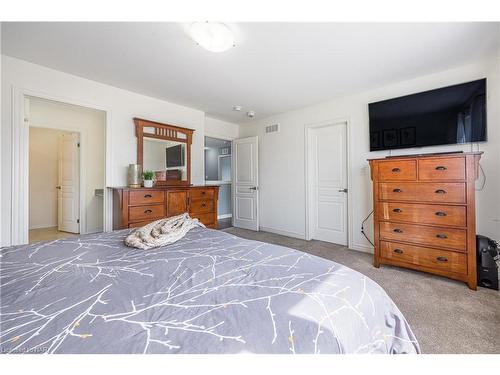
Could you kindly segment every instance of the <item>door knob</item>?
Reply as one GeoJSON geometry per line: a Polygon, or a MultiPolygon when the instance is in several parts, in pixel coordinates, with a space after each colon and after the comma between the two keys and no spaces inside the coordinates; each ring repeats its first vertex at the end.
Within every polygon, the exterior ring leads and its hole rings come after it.
{"type": "Polygon", "coordinates": [[[253,186],[255,187],[251,187],[248,189],[253,190],[257,190],[257,187],[253,186]]]}
{"type": "Polygon", "coordinates": [[[347,193],[348,191],[348,189],[347,188],[343,188],[345,189],[341,189],[337,191],[340,192],[347,193]]]}
{"type": "Polygon", "coordinates": [[[60,186],[56,186],[56,190],[57,189],[61,190],[63,188],[60,186]]]}

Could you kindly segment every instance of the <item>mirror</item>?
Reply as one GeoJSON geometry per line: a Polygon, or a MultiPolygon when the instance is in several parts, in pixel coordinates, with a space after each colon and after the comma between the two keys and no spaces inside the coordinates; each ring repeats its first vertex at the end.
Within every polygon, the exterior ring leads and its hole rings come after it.
{"type": "Polygon", "coordinates": [[[190,185],[190,150],[193,130],[191,129],[134,118],[136,129],[136,134],[138,143],[137,152],[137,163],[141,165],[144,171],[149,170],[153,171],[155,175],[155,185],[190,185]]]}
{"type": "Polygon", "coordinates": [[[180,180],[187,181],[187,170],[186,166],[187,158],[187,149],[185,143],[174,141],[144,137],[143,142],[143,171],[150,170],[155,172],[155,180],[180,180]]]}

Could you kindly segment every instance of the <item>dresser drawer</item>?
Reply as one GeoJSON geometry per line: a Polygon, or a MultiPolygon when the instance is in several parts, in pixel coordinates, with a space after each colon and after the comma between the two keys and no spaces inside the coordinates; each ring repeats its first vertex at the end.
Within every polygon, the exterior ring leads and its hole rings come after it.
{"type": "Polygon", "coordinates": [[[397,160],[393,161],[383,161],[379,163],[379,181],[412,181],[416,180],[417,176],[416,164],[416,160],[397,160]]]}
{"type": "Polygon", "coordinates": [[[198,213],[213,212],[215,207],[214,200],[212,199],[199,199],[197,200],[191,200],[190,207],[190,213],[198,213]]]}
{"type": "Polygon", "coordinates": [[[390,260],[398,262],[403,262],[425,267],[438,270],[461,274],[467,274],[467,258],[466,254],[417,246],[403,244],[391,242],[381,241],[380,244],[381,257],[390,260]]]}
{"type": "Polygon", "coordinates": [[[191,217],[196,218],[205,225],[208,226],[213,226],[216,222],[216,214],[214,213],[207,213],[203,214],[197,213],[199,214],[192,213],[194,214],[190,215],[191,217]]]}
{"type": "Polygon", "coordinates": [[[191,199],[213,199],[214,197],[214,189],[192,189],[189,194],[190,194],[191,199]]]}
{"type": "Polygon", "coordinates": [[[129,207],[129,220],[130,222],[134,221],[138,221],[151,220],[151,221],[165,217],[165,206],[161,204],[157,205],[147,205],[141,206],[129,207]]]}
{"type": "Polygon", "coordinates": [[[393,221],[401,221],[405,222],[451,226],[466,226],[466,208],[462,206],[431,205],[421,204],[402,203],[390,202],[380,202],[378,208],[378,215],[380,220],[393,221]]]}
{"type": "Polygon", "coordinates": [[[419,180],[438,180],[442,181],[449,180],[465,180],[466,176],[465,167],[465,158],[460,157],[458,158],[436,158],[422,159],[418,161],[419,173],[419,180]]]}
{"type": "Polygon", "coordinates": [[[466,238],[466,229],[460,229],[441,227],[437,227],[421,226],[417,225],[387,222],[380,222],[380,238],[383,240],[402,241],[425,245],[450,248],[456,251],[465,252],[467,247],[466,238]]]}
{"type": "Polygon", "coordinates": [[[165,195],[164,191],[154,190],[140,190],[136,191],[130,191],[129,200],[129,205],[140,205],[147,204],[164,203],[165,195]]]}
{"type": "Polygon", "coordinates": [[[155,220],[150,220],[152,221],[142,221],[130,223],[128,226],[128,228],[135,228],[144,226],[154,221],[155,220]]]}
{"type": "Polygon", "coordinates": [[[391,200],[445,203],[466,203],[466,187],[465,183],[456,183],[434,182],[425,183],[411,182],[385,182],[383,183],[379,183],[379,194],[380,200],[391,200]]]}

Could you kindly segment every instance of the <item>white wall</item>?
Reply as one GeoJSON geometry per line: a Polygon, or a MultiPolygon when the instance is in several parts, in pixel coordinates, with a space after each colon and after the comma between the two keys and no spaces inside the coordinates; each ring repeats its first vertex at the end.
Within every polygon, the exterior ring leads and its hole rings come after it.
{"type": "MultiPolygon", "coordinates": [[[[103,197],[95,196],[95,189],[104,189],[105,165],[105,132],[106,116],[105,112],[88,108],[35,98],[30,98],[29,127],[37,127],[68,130],[80,133],[83,157],[85,188],[83,192],[85,203],[85,227],[81,232],[88,233],[103,231],[103,197]]],[[[32,140],[31,134],[32,128],[30,128],[30,145],[32,140]]]]}
{"type": "Polygon", "coordinates": [[[64,131],[53,129],[30,127],[29,135],[30,139],[29,144],[29,228],[31,229],[52,227],[57,226],[57,191],[56,187],[58,184],[58,141],[60,136],[66,133],[64,131]]]}
{"type": "Polygon", "coordinates": [[[205,119],[205,131],[206,135],[216,138],[229,139],[235,139],[239,138],[240,134],[240,128],[237,124],[221,120],[206,116],[205,119]]]}
{"type": "MultiPolygon", "coordinates": [[[[1,239],[3,245],[10,245],[11,222],[11,208],[12,136],[13,117],[12,108],[13,89],[26,90],[44,95],[37,95],[64,102],[75,103],[108,111],[108,117],[110,139],[109,144],[110,167],[106,174],[106,186],[126,185],[128,163],[136,163],[136,138],[134,132],[133,117],[139,117],[194,129],[192,152],[192,182],[196,184],[204,182],[204,154],[205,112],[124,90],[13,58],[2,54],[1,79],[1,177],[1,239]]],[[[238,134],[238,125],[216,120],[207,119],[207,128],[222,136],[238,134]]]]}
{"type": "MultiPolygon", "coordinates": [[[[297,237],[305,237],[305,188],[304,125],[334,119],[345,119],[349,120],[350,195],[353,237],[349,240],[351,248],[370,251],[371,247],[360,232],[361,222],[372,209],[371,198],[371,183],[367,158],[384,157],[389,152],[369,152],[368,115],[368,103],[417,92],[486,77],[488,81],[488,142],[480,145],[480,149],[485,151],[481,163],[488,178],[485,189],[477,193],[477,232],[500,239],[500,204],[499,200],[500,172],[500,133],[499,92],[500,88],[498,63],[499,58],[488,60],[390,85],[358,94],[335,99],[321,104],[242,124],[240,131],[240,137],[259,135],[260,225],[267,230],[282,232],[297,237]],[[278,122],[281,124],[280,133],[265,135],[264,126],[278,122]]],[[[392,154],[404,154],[460,150],[470,150],[471,145],[463,146],[452,145],[418,149],[395,150],[392,154]]],[[[371,220],[367,226],[373,226],[371,220]]]]}

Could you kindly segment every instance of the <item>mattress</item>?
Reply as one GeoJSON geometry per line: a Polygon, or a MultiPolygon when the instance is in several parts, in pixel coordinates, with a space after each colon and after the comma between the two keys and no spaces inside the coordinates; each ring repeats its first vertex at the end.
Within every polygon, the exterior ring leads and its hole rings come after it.
{"type": "Polygon", "coordinates": [[[289,248],[243,239],[224,232],[196,227],[175,244],[148,250],[125,247],[123,240],[130,230],[125,230],[0,249],[1,270],[0,347],[2,353],[308,353],[420,353],[419,345],[405,318],[384,290],[368,277],[340,264],[289,248]]]}

